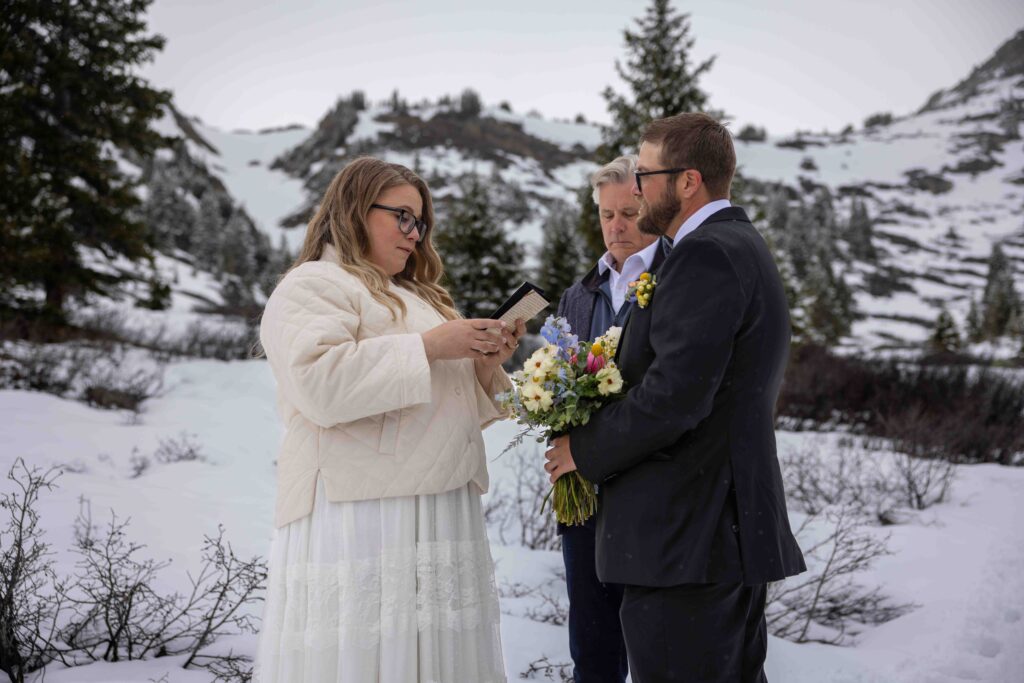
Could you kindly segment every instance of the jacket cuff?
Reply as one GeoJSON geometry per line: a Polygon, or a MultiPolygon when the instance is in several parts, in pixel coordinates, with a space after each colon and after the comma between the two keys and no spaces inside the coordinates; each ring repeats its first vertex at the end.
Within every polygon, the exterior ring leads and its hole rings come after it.
{"type": "Polygon", "coordinates": [[[485,428],[496,421],[510,418],[510,412],[502,408],[501,403],[494,398],[496,394],[508,391],[513,388],[510,378],[500,366],[493,370],[488,386],[484,387],[479,381],[475,379],[477,402],[480,419],[481,429],[485,428]]]}
{"type": "Polygon", "coordinates": [[[402,405],[406,406],[430,402],[432,398],[430,366],[426,354],[422,336],[416,333],[396,335],[397,341],[394,351],[401,357],[396,365],[402,368],[402,380],[401,384],[403,393],[402,405]]]}

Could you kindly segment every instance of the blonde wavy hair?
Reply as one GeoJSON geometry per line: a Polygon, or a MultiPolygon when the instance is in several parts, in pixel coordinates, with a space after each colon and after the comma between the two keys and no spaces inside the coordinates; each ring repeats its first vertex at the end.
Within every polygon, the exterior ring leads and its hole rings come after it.
{"type": "Polygon", "coordinates": [[[460,318],[449,293],[439,284],[444,274],[443,264],[431,241],[435,218],[431,196],[426,183],[407,167],[371,157],[360,157],[351,162],[333,178],[316,213],[309,223],[302,247],[290,270],[306,262],[320,259],[327,244],[334,246],[341,267],[358,278],[367,287],[373,298],[391,310],[393,320],[406,315],[407,309],[401,298],[389,288],[392,283],[405,287],[427,302],[446,320],[460,318]],[[367,225],[367,216],[371,206],[385,190],[405,184],[413,186],[420,194],[423,204],[422,220],[427,224],[426,237],[416,244],[406,263],[404,270],[392,276],[369,260],[370,243],[367,225]]]}

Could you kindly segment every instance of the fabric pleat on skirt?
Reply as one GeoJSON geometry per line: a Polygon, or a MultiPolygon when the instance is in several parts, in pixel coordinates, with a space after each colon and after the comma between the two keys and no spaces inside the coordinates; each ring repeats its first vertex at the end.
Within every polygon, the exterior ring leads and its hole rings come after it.
{"type": "Polygon", "coordinates": [[[478,495],[467,486],[441,494],[349,502],[328,502],[322,480],[317,481],[313,514],[275,530],[271,547],[267,592],[253,675],[253,683],[489,683],[506,681],[501,650],[498,599],[493,566],[478,495]]]}

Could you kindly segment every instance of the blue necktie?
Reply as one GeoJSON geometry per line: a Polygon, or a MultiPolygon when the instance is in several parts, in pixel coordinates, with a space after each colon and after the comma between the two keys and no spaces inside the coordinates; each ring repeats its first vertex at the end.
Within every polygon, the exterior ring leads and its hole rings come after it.
{"type": "Polygon", "coordinates": [[[662,247],[664,255],[667,256],[671,253],[674,243],[671,239],[666,236],[662,236],[661,239],[662,243],[662,247]]]}

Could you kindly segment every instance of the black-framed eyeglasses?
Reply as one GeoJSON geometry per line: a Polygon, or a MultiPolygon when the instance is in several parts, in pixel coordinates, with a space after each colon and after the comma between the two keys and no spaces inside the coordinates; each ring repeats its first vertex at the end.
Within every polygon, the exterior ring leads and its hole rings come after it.
{"type": "Polygon", "coordinates": [[[695,169],[691,168],[675,168],[671,169],[666,169],[642,172],[636,171],[634,173],[636,183],[638,191],[642,191],[642,177],[646,176],[664,174],[676,174],[695,169]]]}
{"type": "Polygon", "coordinates": [[[406,209],[373,203],[371,207],[391,212],[397,214],[399,230],[405,235],[409,235],[415,227],[418,232],[417,242],[422,242],[428,230],[428,226],[426,222],[415,217],[411,212],[406,209]]]}

